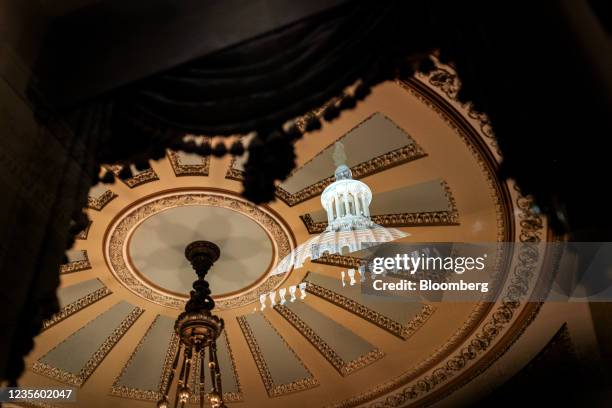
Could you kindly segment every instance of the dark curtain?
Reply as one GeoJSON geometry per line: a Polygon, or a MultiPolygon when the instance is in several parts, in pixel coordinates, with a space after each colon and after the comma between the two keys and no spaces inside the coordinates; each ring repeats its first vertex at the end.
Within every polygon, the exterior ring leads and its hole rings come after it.
{"type": "MultiPolygon", "coordinates": [[[[0,217],[1,232],[0,249],[0,269],[1,273],[0,296],[3,306],[0,335],[0,379],[17,380],[24,368],[23,358],[33,349],[33,339],[41,330],[43,320],[49,318],[59,310],[56,290],[59,284],[59,265],[65,262],[64,251],[74,243],[75,219],[84,222],[82,209],[87,206],[87,198],[91,182],[90,174],[95,163],[92,153],[96,146],[96,131],[91,132],[88,138],[77,137],[66,125],[53,121],[35,131],[17,129],[14,134],[11,129],[4,128],[0,144],[1,167],[0,187],[2,194],[0,217]]],[[[3,110],[3,115],[13,111],[12,107],[3,110]]]]}

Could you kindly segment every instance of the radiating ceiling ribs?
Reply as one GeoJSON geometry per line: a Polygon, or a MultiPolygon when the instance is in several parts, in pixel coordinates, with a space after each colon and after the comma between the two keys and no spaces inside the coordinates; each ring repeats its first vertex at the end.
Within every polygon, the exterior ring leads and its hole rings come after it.
{"type": "Polygon", "coordinates": [[[384,353],[376,347],[369,343],[353,332],[335,321],[312,308],[304,302],[286,302],[285,305],[277,305],[273,308],[280,314],[314,346],[342,376],[346,376],[375,362],[383,357],[384,353]]]}
{"type": "Polygon", "coordinates": [[[262,313],[255,313],[236,317],[244,335],[259,372],[265,388],[270,397],[277,397],[290,393],[305,390],[317,386],[318,382],[304,365],[301,360],[280,334],[276,330],[262,313]]]}
{"type": "Polygon", "coordinates": [[[116,344],[145,310],[122,301],[100,315],[72,334],[35,362],[31,369],[36,373],[76,387],[81,387],[116,344]]]}
{"type": "MultiPolygon", "coordinates": [[[[309,272],[304,280],[308,283],[306,290],[310,293],[319,297],[360,317],[398,337],[405,340],[414,334],[429,318],[435,309],[432,305],[413,302],[401,304],[405,310],[409,304],[414,306],[415,311],[408,321],[402,322],[394,319],[383,313],[363,304],[366,299],[364,296],[361,302],[354,298],[354,295],[349,296],[323,286],[323,282],[314,283],[313,279],[316,275],[309,272]]],[[[351,287],[352,292],[357,292],[361,289],[351,287]]],[[[339,279],[337,283],[339,290],[342,287],[339,279]]],[[[384,305],[384,300],[381,296],[380,304],[384,305]]],[[[391,302],[395,307],[399,306],[397,302],[391,302]]]]}
{"type": "MultiPolygon", "coordinates": [[[[369,176],[399,165],[425,157],[427,153],[409,136],[393,122],[388,118],[380,113],[376,112],[362,121],[339,139],[345,146],[349,155],[347,163],[351,169],[353,178],[358,179],[369,176]],[[388,150],[380,151],[380,144],[375,138],[371,138],[369,126],[376,127],[377,131],[393,132],[394,137],[387,147],[388,150]],[[350,154],[351,146],[357,146],[366,154],[359,158],[350,154]],[[364,143],[371,144],[364,147],[364,143]]],[[[332,155],[333,143],[322,150],[313,158],[302,166],[294,170],[287,180],[277,187],[275,196],[291,207],[320,194],[334,180],[332,155]],[[323,178],[302,187],[292,193],[287,186],[299,173],[313,169],[323,168],[321,161],[329,165],[330,170],[323,178]]],[[[243,170],[237,166],[237,162],[233,160],[226,174],[226,178],[239,181],[243,180],[243,170]]]]}
{"type": "Polygon", "coordinates": [[[98,279],[92,279],[69,286],[58,289],[58,297],[61,303],[65,305],[61,307],[60,312],[55,313],[52,317],[43,322],[43,331],[69,317],[90,305],[111,294],[113,292],[98,279]]]}

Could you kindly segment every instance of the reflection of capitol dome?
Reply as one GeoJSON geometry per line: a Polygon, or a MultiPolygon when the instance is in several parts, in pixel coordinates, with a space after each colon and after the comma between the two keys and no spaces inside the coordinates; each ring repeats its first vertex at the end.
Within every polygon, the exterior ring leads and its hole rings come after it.
{"type": "MultiPolygon", "coordinates": [[[[328,225],[324,232],[300,245],[282,260],[278,264],[272,274],[281,274],[300,267],[309,259],[314,260],[325,254],[342,254],[351,253],[410,235],[395,228],[386,228],[371,222],[369,207],[372,201],[372,193],[370,189],[365,183],[353,179],[351,169],[345,164],[341,163],[337,167],[335,173],[335,181],[325,188],[321,196],[321,203],[327,214],[328,225]]],[[[337,141],[334,156],[335,162],[342,161],[346,158],[342,144],[337,141]]]]}
{"type": "Polygon", "coordinates": [[[367,228],[372,225],[369,212],[369,208],[372,198],[372,194],[370,188],[364,183],[360,181],[352,179],[352,171],[344,164],[338,166],[335,172],[335,177],[336,181],[328,186],[323,192],[321,196],[321,202],[323,207],[327,213],[328,224],[327,231],[346,231],[367,228]]]}

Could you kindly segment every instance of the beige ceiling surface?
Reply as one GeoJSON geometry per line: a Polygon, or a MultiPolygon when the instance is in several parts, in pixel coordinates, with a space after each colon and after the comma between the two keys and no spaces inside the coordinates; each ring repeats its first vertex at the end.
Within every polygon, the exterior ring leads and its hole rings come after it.
{"type": "MultiPolygon", "coordinates": [[[[340,277],[352,260],[340,257],[307,264],[273,280],[266,276],[269,264],[312,236],[303,217],[315,213],[315,222],[322,217],[319,193],[290,203],[280,200],[259,208],[239,201],[241,183],[230,176],[231,158],[190,161],[192,167],[180,167],[169,152],[168,158],[152,163],[152,170],[137,175],[134,180],[96,188],[90,200],[91,227],[75,244],[75,256],[62,269],[62,314],[46,324],[46,330],[38,337],[21,385],[45,387],[72,383],[78,385],[78,407],[154,407],[166,355],[173,350],[172,336],[167,333],[184,300],[173,306],[162,299],[165,292],[186,292],[194,277],[182,255],[184,246],[193,239],[211,239],[221,247],[221,258],[208,275],[214,293],[234,292],[217,312],[226,321],[222,369],[228,404],[244,407],[298,407],[407,406],[437,401],[479,373],[520,335],[534,313],[533,305],[519,302],[508,304],[412,302],[392,301],[363,294],[358,287],[342,287],[340,277]],[[304,282],[309,282],[306,298],[261,310],[258,295],[304,282]],[[172,202],[170,206],[122,227],[121,220],[147,202],[172,202]],[[136,272],[124,279],[112,267],[119,260],[131,261],[136,272]],[[118,229],[126,238],[112,255],[113,240],[118,229]],[[167,199],[178,191],[185,196],[178,201],[167,199]],[[83,364],[94,369],[75,373],[83,364]],[[67,359],[68,348],[79,355],[67,359]],[[103,344],[105,353],[95,353],[103,344]]],[[[296,142],[298,169],[283,185],[292,193],[332,175],[333,163],[325,150],[341,137],[359,137],[364,143],[349,143],[348,162],[368,169],[360,178],[372,189],[376,209],[402,215],[389,220],[395,227],[410,233],[404,242],[494,242],[523,238],[547,240],[546,221],[530,212],[528,202],[517,193],[512,184],[499,181],[494,174],[499,158],[483,117],[472,114],[447,94],[449,84],[439,87],[427,76],[404,83],[388,82],[376,87],[368,98],[330,124],[296,142]],[[451,223],[433,215],[452,209],[456,216],[451,223]],[[410,159],[408,146],[419,146],[421,154],[410,159]],[[378,151],[367,144],[376,139],[378,151]]],[[[509,259],[508,270],[513,272],[522,258],[509,259]]],[[[532,288],[531,278],[513,276],[528,287],[532,288]]]]}
{"type": "MultiPolygon", "coordinates": [[[[379,112],[377,112],[358,124],[345,135],[337,140],[343,143],[347,158],[346,164],[350,167],[399,148],[414,143],[411,138],[391,120],[379,112]]],[[[331,175],[335,170],[333,156],[334,146],[330,145],[294,172],[290,178],[280,185],[289,192],[294,193],[331,175]]]]}
{"type": "Polygon", "coordinates": [[[213,295],[236,291],[248,286],[267,272],[273,259],[273,248],[270,239],[259,225],[246,216],[230,209],[207,206],[186,206],[169,209],[148,218],[137,227],[131,238],[128,251],[134,266],[143,276],[154,284],[168,291],[188,295],[195,277],[193,269],[185,257],[184,252],[186,245],[193,241],[202,239],[214,242],[223,249],[213,271],[207,276],[213,295]]]}

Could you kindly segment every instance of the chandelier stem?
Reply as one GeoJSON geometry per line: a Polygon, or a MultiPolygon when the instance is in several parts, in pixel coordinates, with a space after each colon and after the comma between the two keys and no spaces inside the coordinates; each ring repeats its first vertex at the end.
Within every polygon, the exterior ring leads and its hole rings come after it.
{"type": "Polygon", "coordinates": [[[211,343],[209,347],[209,366],[211,379],[211,383],[214,393],[218,393],[216,381],[216,369],[214,359],[214,350],[211,343]]]}
{"type": "Polygon", "coordinates": [[[212,378],[214,381],[215,386],[214,387],[217,393],[222,396],[222,390],[221,379],[220,368],[218,362],[217,352],[216,345],[216,341],[212,341],[210,348],[211,352],[211,356],[213,360],[214,364],[215,370],[214,378],[212,378]]]}
{"type": "Polygon", "coordinates": [[[193,347],[188,349],[189,351],[187,358],[186,368],[185,381],[185,387],[188,387],[189,383],[189,378],[191,370],[191,366],[193,351],[193,347]]]}
{"type": "Polygon", "coordinates": [[[205,385],[205,349],[203,346],[200,351],[199,357],[200,367],[200,385],[199,389],[200,399],[200,408],[204,408],[204,399],[206,394],[205,385]]]}
{"type": "MultiPolygon", "coordinates": [[[[174,408],[178,408],[178,402],[179,396],[178,391],[175,396],[174,408]]],[[[180,387],[180,382],[178,386],[180,387]]]]}
{"type": "Polygon", "coordinates": [[[184,408],[192,397],[199,395],[200,401],[200,408],[204,408],[205,397],[212,408],[226,408],[222,398],[221,375],[217,359],[216,340],[225,328],[223,319],[211,313],[215,305],[209,285],[205,278],[211,266],[220,257],[220,250],[214,243],[206,241],[194,241],[185,248],[185,255],[192,265],[198,277],[193,284],[193,289],[190,293],[190,297],[185,306],[185,311],[180,314],[175,322],[174,328],[180,342],[169,379],[164,391],[164,395],[158,403],[158,408],[168,408],[167,398],[178,364],[182,350],[182,362],[178,375],[177,390],[173,408],[184,408]],[[205,382],[206,354],[208,354],[212,388],[208,393],[205,382]]]}
{"type": "MultiPolygon", "coordinates": [[[[181,392],[183,388],[186,384],[185,380],[186,372],[186,367],[188,358],[187,356],[190,349],[186,346],[185,346],[183,355],[183,359],[181,367],[180,374],[178,382],[177,391],[175,398],[175,408],[179,408],[179,399],[181,392]]],[[[180,408],[184,406],[181,400],[180,408]]]]}

